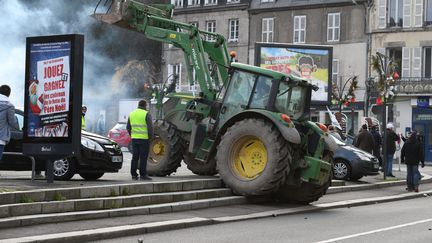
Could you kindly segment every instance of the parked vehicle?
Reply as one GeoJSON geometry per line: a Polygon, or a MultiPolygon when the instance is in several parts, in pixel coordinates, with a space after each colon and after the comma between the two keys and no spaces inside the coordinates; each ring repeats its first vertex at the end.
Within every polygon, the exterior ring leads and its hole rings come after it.
{"type": "MultiPolygon", "coordinates": [[[[106,172],[117,172],[122,168],[123,160],[123,155],[119,145],[115,142],[105,137],[84,131],[82,131],[81,140],[81,157],[75,157],[65,158],[54,161],[54,180],[70,180],[76,173],[86,180],[96,180],[102,177],[106,172]]],[[[0,163],[0,170],[15,170],[20,171],[31,170],[31,160],[27,157],[23,155],[8,154],[7,152],[22,152],[22,142],[23,134],[22,130],[11,130],[11,140],[5,147],[5,153],[0,163]]],[[[16,116],[21,129],[23,126],[23,110],[15,110],[16,116]]],[[[40,171],[45,170],[45,161],[41,160],[36,160],[36,170],[40,171]]]]}
{"type": "Polygon", "coordinates": [[[132,150],[131,139],[131,138],[126,128],[126,123],[124,122],[118,122],[108,133],[108,137],[119,144],[119,146],[123,147],[127,147],[130,152],[132,150]]]}
{"type": "Polygon", "coordinates": [[[355,147],[349,143],[345,143],[336,138],[332,136],[332,137],[338,145],[339,147],[335,152],[333,158],[334,158],[333,171],[333,178],[341,180],[358,180],[364,176],[370,175],[374,175],[378,174],[379,166],[379,162],[377,158],[371,154],[365,151],[359,149],[355,147]]]}

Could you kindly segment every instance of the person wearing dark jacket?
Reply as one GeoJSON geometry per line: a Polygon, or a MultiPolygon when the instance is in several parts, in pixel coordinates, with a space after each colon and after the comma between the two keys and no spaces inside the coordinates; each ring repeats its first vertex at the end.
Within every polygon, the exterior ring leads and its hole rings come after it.
{"type": "Polygon", "coordinates": [[[362,129],[355,140],[354,146],[360,149],[372,154],[373,153],[374,143],[374,139],[372,134],[368,131],[367,126],[368,125],[364,124],[362,125],[362,129]]]}
{"type": "Polygon", "coordinates": [[[377,126],[375,124],[373,127],[372,125],[371,133],[374,139],[373,155],[378,158],[379,162],[379,166],[383,167],[382,166],[382,162],[381,153],[380,155],[382,141],[381,140],[381,136],[377,130],[377,126]]]}
{"type": "Polygon", "coordinates": [[[387,162],[385,170],[386,176],[391,177],[395,177],[392,173],[393,158],[396,150],[396,145],[395,143],[400,139],[398,135],[394,132],[394,125],[390,122],[387,126],[386,146],[387,149],[386,154],[387,162]]]}
{"type": "Polygon", "coordinates": [[[407,190],[412,191],[419,192],[418,188],[420,179],[420,174],[418,169],[419,161],[424,168],[424,157],[423,148],[422,144],[418,141],[416,136],[416,132],[412,132],[410,136],[406,141],[403,146],[401,152],[401,162],[406,163],[407,169],[407,179],[406,177],[407,185],[407,190]]]}
{"type": "Polygon", "coordinates": [[[150,113],[145,110],[146,106],[146,100],[140,100],[138,104],[138,108],[131,112],[128,119],[127,124],[127,130],[130,135],[132,139],[132,150],[131,171],[131,175],[133,180],[138,180],[138,176],[137,172],[138,166],[138,160],[140,161],[139,172],[139,176],[140,180],[152,180],[148,177],[146,169],[150,143],[149,141],[151,140],[153,135],[152,118],[150,113]]]}

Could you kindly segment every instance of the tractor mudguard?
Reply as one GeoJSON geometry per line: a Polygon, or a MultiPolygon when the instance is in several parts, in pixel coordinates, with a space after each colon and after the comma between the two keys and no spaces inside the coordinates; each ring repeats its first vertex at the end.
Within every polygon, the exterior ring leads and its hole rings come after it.
{"type": "Polygon", "coordinates": [[[325,143],[325,149],[328,150],[332,152],[334,152],[338,149],[338,145],[336,143],[333,138],[331,138],[329,134],[326,134],[322,135],[324,139],[325,143]]]}
{"type": "Polygon", "coordinates": [[[281,133],[284,138],[288,141],[294,144],[299,144],[301,143],[301,139],[300,135],[298,131],[295,127],[293,122],[288,123],[285,121],[280,117],[281,113],[278,113],[264,110],[254,109],[250,109],[250,110],[238,114],[234,117],[231,119],[237,119],[235,118],[239,116],[246,117],[244,116],[251,117],[255,117],[257,116],[253,113],[257,113],[271,120],[275,125],[281,133]]]}

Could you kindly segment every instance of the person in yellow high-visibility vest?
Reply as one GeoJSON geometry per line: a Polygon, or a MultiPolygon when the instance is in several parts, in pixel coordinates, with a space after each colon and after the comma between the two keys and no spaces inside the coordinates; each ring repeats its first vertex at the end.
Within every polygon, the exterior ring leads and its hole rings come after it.
{"type": "Polygon", "coordinates": [[[132,139],[132,150],[131,171],[131,175],[133,180],[151,180],[146,171],[147,161],[149,150],[149,142],[153,135],[152,118],[150,113],[146,109],[146,100],[140,100],[138,104],[138,108],[131,112],[128,119],[127,124],[127,129],[132,139]],[[138,160],[140,161],[139,172],[139,178],[137,171],[138,164],[138,160]]]}
{"type": "Polygon", "coordinates": [[[85,106],[86,105],[82,106],[82,113],[81,117],[82,117],[81,121],[82,119],[81,124],[81,128],[82,130],[86,130],[85,113],[86,115],[87,107],[85,106]]]}

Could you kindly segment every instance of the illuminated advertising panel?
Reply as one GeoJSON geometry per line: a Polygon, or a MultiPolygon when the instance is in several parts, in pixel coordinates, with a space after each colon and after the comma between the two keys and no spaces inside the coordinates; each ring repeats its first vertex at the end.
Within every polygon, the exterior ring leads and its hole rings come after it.
{"type": "Polygon", "coordinates": [[[63,35],[59,36],[27,37],[26,64],[24,122],[24,126],[23,135],[24,143],[23,147],[24,153],[31,155],[66,155],[79,153],[81,127],[80,122],[82,91],[83,47],[83,35],[63,35]]]}
{"type": "Polygon", "coordinates": [[[318,87],[318,91],[312,92],[312,104],[325,104],[330,103],[331,91],[331,85],[332,61],[332,47],[326,46],[300,45],[266,43],[256,43],[256,60],[255,65],[268,69],[300,77],[307,80],[312,84],[318,87]]]}

